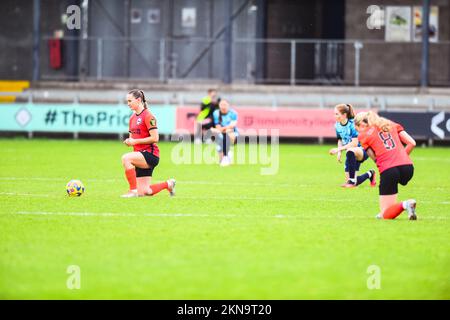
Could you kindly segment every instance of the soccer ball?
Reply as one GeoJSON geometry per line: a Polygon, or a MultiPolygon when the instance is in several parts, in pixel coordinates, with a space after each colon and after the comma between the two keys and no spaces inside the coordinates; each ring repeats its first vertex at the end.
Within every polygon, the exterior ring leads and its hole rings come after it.
{"type": "Polygon", "coordinates": [[[81,196],[84,192],[85,189],[84,186],[81,181],[77,180],[72,180],[68,182],[66,186],[66,190],[69,197],[77,197],[81,196]]]}

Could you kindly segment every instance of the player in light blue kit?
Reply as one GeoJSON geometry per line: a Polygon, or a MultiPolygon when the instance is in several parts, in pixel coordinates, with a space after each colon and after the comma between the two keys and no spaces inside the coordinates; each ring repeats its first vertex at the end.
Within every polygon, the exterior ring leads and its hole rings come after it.
{"type": "Polygon", "coordinates": [[[360,164],[368,158],[366,151],[362,148],[358,141],[358,133],[355,128],[354,121],[355,114],[353,108],[350,104],[339,104],[334,109],[336,121],[335,128],[338,141],[338,148],[333,148],[328,152],[332,155],[337,154],[337,158],[338,162],[341,162],[341,155],[342,151],[346,151],[345,173],[346,177],[346,183],[341,186],[349,188],[355,187],[364,182],[365,180],[370,179],[370,184],[373,188],[376,184],[375,175],[375,170],[370,170],[359,177],[357,174],[358,170],[359,172],[360,164]]]}
{"type": "Polygon", "coordinates": [[[213,116],[214,124],[215,126],[212,130],[215,135],[216,139],[217,149],[219,155],[220,161],[220,166],[227,166],[231,164],[229,153],[231,144],[235,144],[238,135],[237,124],[238,116],[235,110],[230,107],[229,103],[225,100],[221,100],[219,104],[219,109],[214,111],[213,116]]]}

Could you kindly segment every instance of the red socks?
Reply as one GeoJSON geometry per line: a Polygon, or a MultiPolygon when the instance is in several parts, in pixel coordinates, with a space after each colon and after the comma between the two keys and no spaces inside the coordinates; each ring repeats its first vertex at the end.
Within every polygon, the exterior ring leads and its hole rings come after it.
{"type": "Polygon", "coordinates": [[[130,190],[134,190],[137,188],[136,181],[136,173],[134,167],[133,169],[129,169],[125,170],[125,174],[128,181],[130,190]]]}
{"type": "Polygon", "coordinates": [[[394,219],[403,212],[404,208],[403,207],[403,203],[401,202],[393,205],[386,209],[383,213],[383,219],[394,219]]]}
{"type": "MultiPolygon", "coordinates": [[[[136,173],[134,167],[133,169],[129,169],[125,170],[125,174],[128,182],[129,184],[129,190],[133,190],[137,189],[136,177],[136,173]]],[[[168,189],[168,183],[166,182],[150,185],[150,188],[152,192],[151,195],[154,195],[165,189],[168,189]]]]}
{"type": "Polygon", "coordinates": [[[163,182],[161,183],[150,185],[150,188],[152,192],[151,195],[155,195],[161,191],[165,189],[168,189],[168,184],[167,182],[163,182]]]}

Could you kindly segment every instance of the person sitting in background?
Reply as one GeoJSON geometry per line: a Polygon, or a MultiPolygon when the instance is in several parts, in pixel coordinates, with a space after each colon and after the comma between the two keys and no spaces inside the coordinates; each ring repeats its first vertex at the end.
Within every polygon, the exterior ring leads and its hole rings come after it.
{"type": "Polygon", "coordinates": [[[237,124],[238,116],[235,110],[230,108],[229,102],[225,100],[221,100],[219,104],[219,109],[214,111],[213,115],[214,123],[215,128],[211,129],[215,135],[217,147],[217,151],[219,155],[220,161],[220,166],[227,166],[231,164],[230,148],[231,144],[235,144],[238,134],[237,124]]]}
{"type": "Polygon", "coordinates": [[[218,107],[220,100],[217,95],[217,89],[208,89],[207,94],[202,100],[200,113],[198,115],[196,121],[195,139],[195,143],[202,143],[202,133],[214,127],[214,122],[213,115],[214,111],[218,109],[218,107]]]}

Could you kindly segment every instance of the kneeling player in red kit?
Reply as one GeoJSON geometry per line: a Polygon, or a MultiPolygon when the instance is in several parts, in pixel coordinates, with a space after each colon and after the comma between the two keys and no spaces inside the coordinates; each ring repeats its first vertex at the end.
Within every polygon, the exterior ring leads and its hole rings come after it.
{"type": "Polygon", "coordinates": [[[134,89],[129,92],[127,96],[127,103],[129,107],[133,112],[129,122],[129,137],[123,142],[128,146],[133,146],[133,152],[126,153],[122,157],[122,163],[124,167],[127,180],[129,184],[129,192],[121,196],[126,198],[139,196],[154,195],[165,189],[167,189],[172,197],[175,193],[175,179],[170,179],[165,182],[150,185],[154,168],[159,164],[159,149],[157,145],[159,137],[156,120],[148,108],[143,90],[134,89]]]}
{"type": "Polygon", "coordinates": [[[380,203],[380,212],[376,217],[380,219],[394,219],[405,210],[407,210],[409,220],[416,220],[416,200],[411,199],[401,202],[397,202],[398,184],[405,185],[412,179],[414,172],[413,163],[409,156],[416,144],[414,139],[407,133],[401,125],[378,116],[373,111],[358,113],[355,118],[355,128],[359,132],[358,139],[362,146],[375,161],[380,173],[379,197],[380,203]]]}

